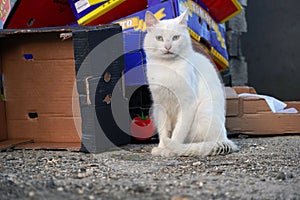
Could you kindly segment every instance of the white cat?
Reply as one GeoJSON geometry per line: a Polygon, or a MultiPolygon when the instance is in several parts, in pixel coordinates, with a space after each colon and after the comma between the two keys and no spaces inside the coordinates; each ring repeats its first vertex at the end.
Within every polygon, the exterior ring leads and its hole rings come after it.
{"type": "Polygon", "coordinates": [[[147,63],[147,75],[149,86],[153,99],[152,114],[153,120],[159,133],[160,141],[158,147],[152,148],[152,155],[159,156],[182,156],[205,155],[214,155],[228,153],[239,150],[237,146],[227,138],[227,133],[225,127],[225,98],[224,89],[217,72],[210,60],[203,55],[195,52],[192,47],[191,39],[186,27],[186,16],[189,11],[185,11],[182,15],[174,19],[159,21],[151,12],[147,12],[145,17],[147,32],[144,42],[144,49],[146,53],[147,63]]]}

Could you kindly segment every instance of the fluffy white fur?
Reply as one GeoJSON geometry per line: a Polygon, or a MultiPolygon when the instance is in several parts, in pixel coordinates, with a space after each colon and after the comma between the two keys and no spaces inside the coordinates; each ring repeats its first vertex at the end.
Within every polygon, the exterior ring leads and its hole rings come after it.
{"type": "Polygon", "coordinates": [[[192,47],[191,39],[186,26],[186,12],[174,19],[159,21],[151,12],[147,12],[145,18],[147,28],[147,32],[144,42],[144,49],[146,53],[147,61],[147,76],[153,100],[153,119],[159,134],[160,141],[158,147],[153,147],[152,154],[156,156],[181,156],[204,155],[213,155],[232,152],[238,150],[237,146],[231,141],[227,137],[225,126],[225,98],[223,86],[213,65],[210,60],[203,55],[195,52],[192,47]]]}

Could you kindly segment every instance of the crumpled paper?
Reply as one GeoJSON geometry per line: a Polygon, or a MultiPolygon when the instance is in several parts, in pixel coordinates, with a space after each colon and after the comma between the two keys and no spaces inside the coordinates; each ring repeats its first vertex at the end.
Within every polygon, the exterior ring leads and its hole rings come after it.
{"type": "Polygon", "coordinates": [[[260,98],[265,99],[266,102],[270,108],[273,113],[290,113],[288,114],[298,113],[297,109],[293,108],[286,108],[287,104],[273,97],[265,95],[254,94],[248,93],[242,93],[237,96],[242,97],[256,97],[260,98]]]}

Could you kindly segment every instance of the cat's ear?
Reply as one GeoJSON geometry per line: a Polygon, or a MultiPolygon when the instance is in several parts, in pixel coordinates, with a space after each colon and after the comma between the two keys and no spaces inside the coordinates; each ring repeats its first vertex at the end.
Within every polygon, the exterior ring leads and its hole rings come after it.
{"type": "Polygon", "coordinates": [[[180,24],[187,25],[187,17],[189,10],[190,9],[186,9],[181,15],[177,17],[179,25],[180,24]]]}
{"type": "Polygon", "coordinates": [[[145,19],[146,25],[147,30],[151,29],[153,26],[159,23],[159,21],[154,15],[154,14],[149,11],[147,11],[145,15],[145,19]]]}

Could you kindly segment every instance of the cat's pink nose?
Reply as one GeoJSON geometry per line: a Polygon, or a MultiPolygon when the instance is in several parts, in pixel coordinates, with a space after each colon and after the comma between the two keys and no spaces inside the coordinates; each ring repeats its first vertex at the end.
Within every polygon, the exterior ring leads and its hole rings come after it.
{"type": "Polygon", "coordinates": [[[171,49],[171,45],[165,45],[165,49],[169,51],[171,49]]]}

